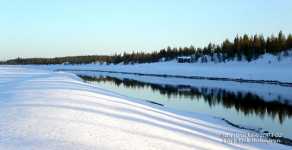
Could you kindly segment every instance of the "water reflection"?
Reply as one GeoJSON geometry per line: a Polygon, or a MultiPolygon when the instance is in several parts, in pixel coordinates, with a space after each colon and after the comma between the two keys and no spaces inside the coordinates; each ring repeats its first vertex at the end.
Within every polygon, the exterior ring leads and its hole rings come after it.
{"type": "Polygon", "coordinates": [[[238,112],[242,112],[245,116],[255,114],[261,118],[264,118],[266,114],[275,120],[277,119],[281,125],[285,120],[286,117],[290,118],[292,115],[292,106],[287,103],[279,102],[278,103],[278,99],[283,99],[279,98],[272,101],[266,101],[255,93],[247,92],[231,91],[221,88],[200,87],[180,85],[175,86],[173,85],[165,85],[143,82],[131,79],[124,78],[122,79],[114,77],[108,76],[99,76],[95,77],[87,76],[79,76],[87,81],[102,82],[111,82],[118,86],[124,86],[128,88],[150,88],[154,91],[158,91],[161,95],[165,95],[169,98],[174,97],[183,97],[188,98],[194,101],[198,101],[203,99],[207,104],[208,102],[209,107],[213,107],[217,105],[221,105],[227,109],[234,108],[238,112]]]}

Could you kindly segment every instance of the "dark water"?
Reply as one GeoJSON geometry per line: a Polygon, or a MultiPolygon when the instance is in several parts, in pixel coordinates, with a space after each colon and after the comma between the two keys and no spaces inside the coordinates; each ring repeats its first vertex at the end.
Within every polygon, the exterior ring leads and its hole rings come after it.
{"type": "Polygon", "coordinates": [[[232,122],[232,123],[254,128],[261,128],[270,132],[279,133],[288,138],[292,139],[292,105],[278,102],[267,102],[255,93],[234,92],[221,88],[216,88],[189,86],[184,85],[178,86],[163,84],[165,85],[143,82],[136,80],[124,78],[119,78],[111,76],[98,75],[94,77],[86,76],[81,76],[83,79],[100,87],[125,95],[153,101],[174,109],[191,112],[198,112],[220,117],[224,118],[232,122]]]}

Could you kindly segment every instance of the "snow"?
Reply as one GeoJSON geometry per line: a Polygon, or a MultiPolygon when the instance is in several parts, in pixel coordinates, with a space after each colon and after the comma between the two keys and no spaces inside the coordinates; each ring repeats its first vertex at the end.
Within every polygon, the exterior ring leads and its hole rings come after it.
{"type": "Polygon", "coordinates": [[[232,135],[236,133],[246,134],[251,131],[236,128],[229,125],[222,120],[218,118],[198,113],[188,113],[180,112],[148,103],[110,92],[82,82],[79,78],[72,74],[63,72],[55,72],[44,70],[31,69],[17,66],[0,66],[0,149],[10,150],[19,149],[27,150],[38,149],[48,149],[52,150],[57,149],[290,149],[290,147],[274,143],[226,143],[222,142],[222,136],[232,135]]]}
{"type": "Polygon", "coordinates": [[[234,79],[259,80],[269,80],[292,83],[292,71],[291,67],[292,63],[292,50],[287,52],[287,54],[282,53],[277,55],[266,54],[259,57],[260,58],[250,62],[244,61],[232,61],[217,63],[209,61],[206,63],[178,63],[174,60],[172,61],[152,63],[139,64],[127,65],[122,64],[114,65],[99,64],[69,65],[64,65],[32,66],[25,66],[28,67],[54,70],[59,69],[66,69],[89,70],[116,71],[134,73],[153,74],[166,75],[195,76],[208,77],[229,78],[234,79]]]}

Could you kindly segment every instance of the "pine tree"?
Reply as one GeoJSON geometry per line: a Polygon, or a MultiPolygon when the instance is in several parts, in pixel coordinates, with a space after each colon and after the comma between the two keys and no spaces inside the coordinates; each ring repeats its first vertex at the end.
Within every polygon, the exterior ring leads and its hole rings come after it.
{"type": "Polygon", "coordinates": [[[242,49],[245,56],[248,61],[251,61],[254,55],[252,48],[252,39],[251,41],[247,34],[246,33],[243,37],[242,42],[242,49]]]}
{"type": "Polygon", "coordinates": [[[278,41],[277,46],[277,51],[280,52],[280,51],[285,49],[286,48],[285,43],[286,45],[286,38],[282,31],[280,31],[278,35],[277,43],[278,41]]]}
{"type": "Polygon", "coordinates": [[[228,40],[230,39],[226,39],[223,43],[222,46],[222,50],[224,55],[224,59],[223,57],[224,61],[226,59],[230,59],[231,57],[232,52],[233,54],[233,44],[228,40]]]}
{"type": "Polygon", "coordinates": [[[292,49],[292,34],[289,34],[286,41],[286,45],[285,49],[288,50],[288,49],[292,49]]]}

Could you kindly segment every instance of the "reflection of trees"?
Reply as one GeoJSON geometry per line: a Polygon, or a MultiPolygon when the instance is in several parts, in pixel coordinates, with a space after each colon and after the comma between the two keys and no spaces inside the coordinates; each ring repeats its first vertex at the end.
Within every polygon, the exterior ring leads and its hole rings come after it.
{"type": "Polygon", "coordinates": [[[122,79],[106,76],[94,77],[84,76],[80,76],[85,80],[89,81],[102,82],[111,82],[118,86],[122,85],[128,88],[135,88],[133,89],[150,87],[154,91],[159,91],[159,93],[168,97],[168,98],[175,97],[183,97],[188,98],[192,100],[198,100],[202,99],[209,104],[210,108],[217,105],[222,105],[226,108],[235,108],[238,112],[242,112],[246,115],[255,114],[263,118],[265,114],[267,114],[274,119],[277,117],[282,124],[286,116],[287,117],[292,117],[292,106],[287,104],[280,103],[281,97],[278,98],[271,102],[267,102],[262,98],[255,94],[249,92],[247,93],[228,91],[224,89],[220,88],[199,87],[195,87],[180,85],[176,86],[155,84],[142,82],[136,80],[128,79],[122,79]]]}

